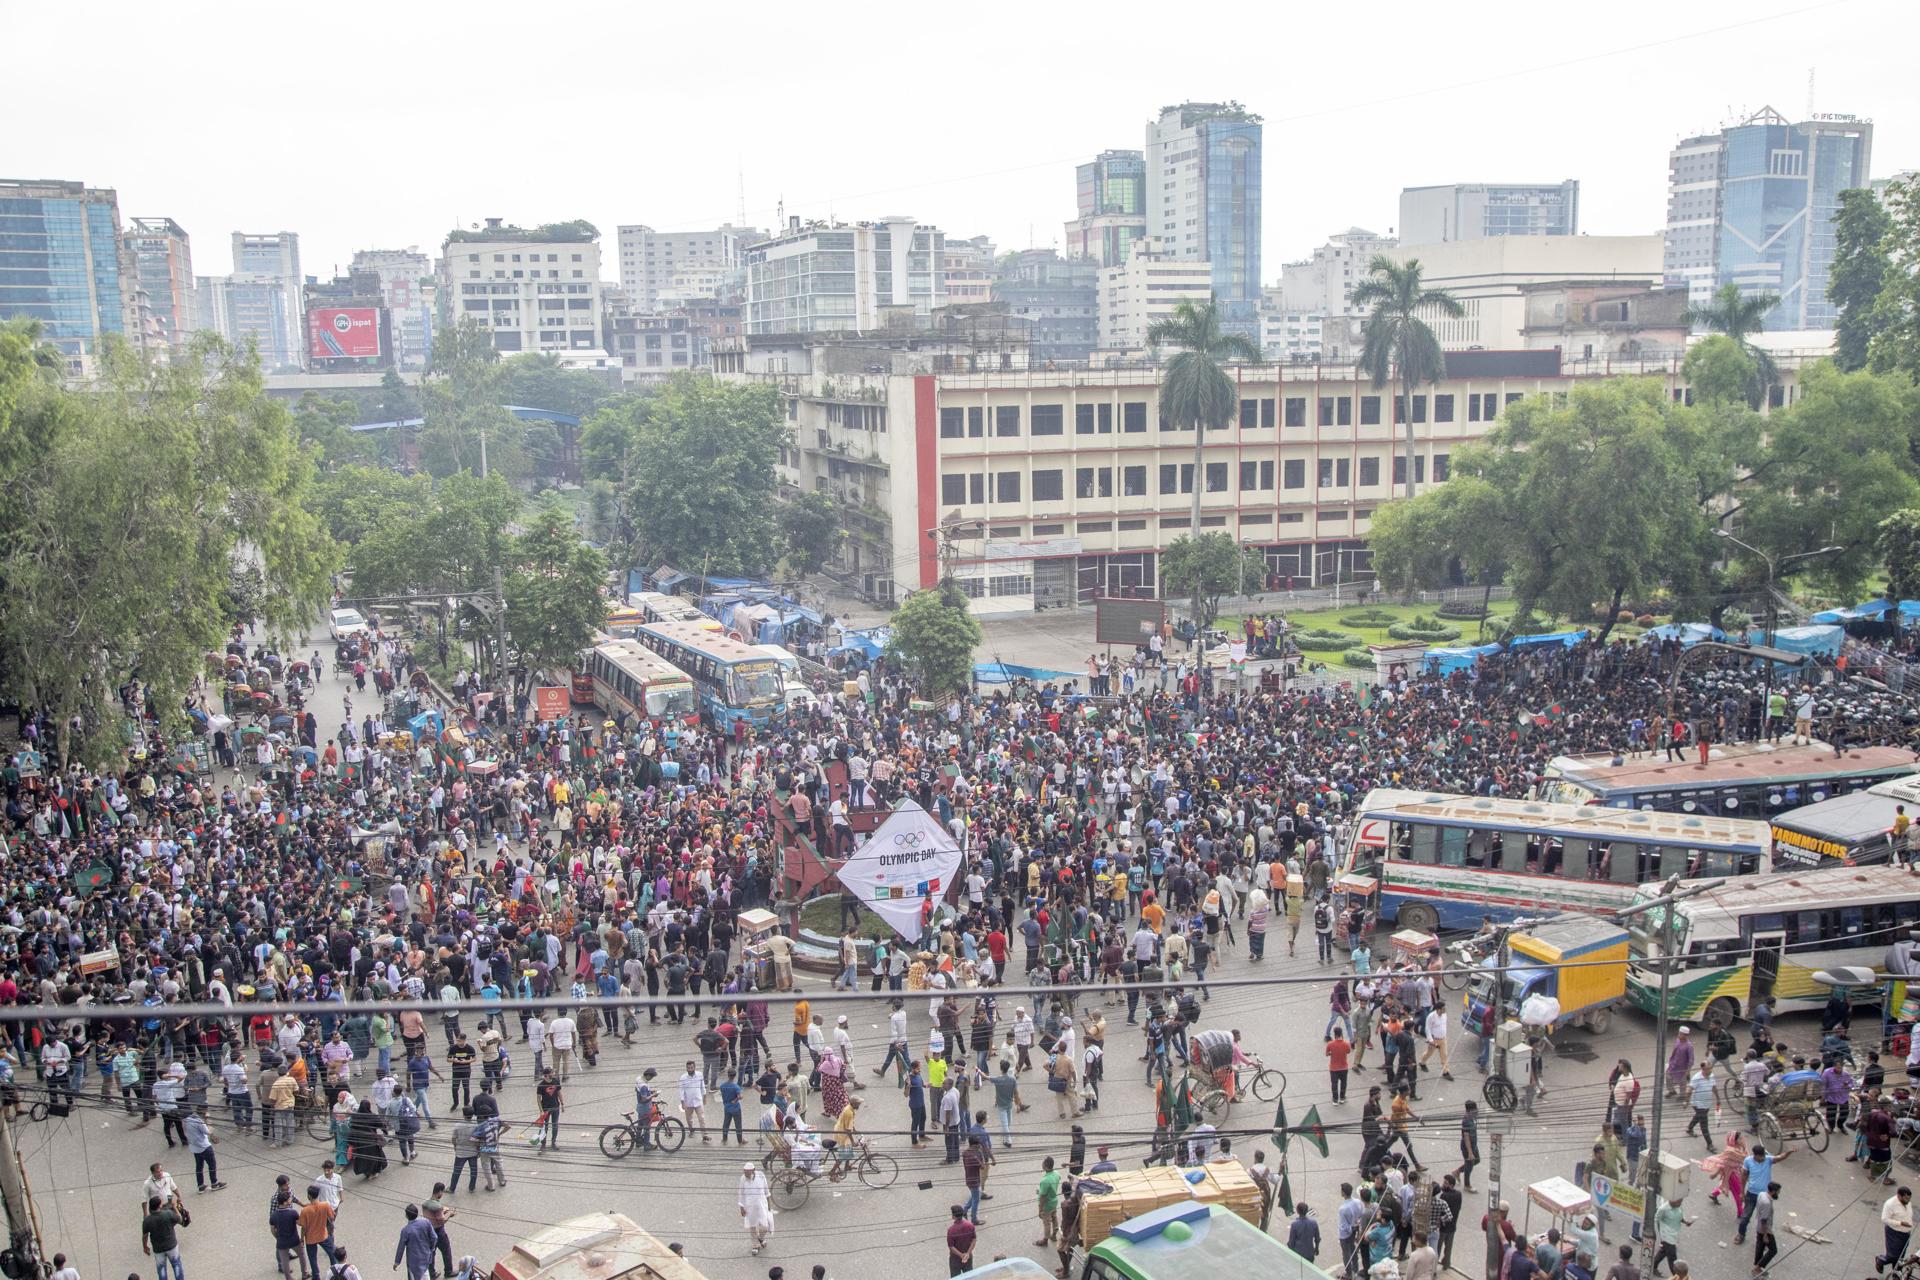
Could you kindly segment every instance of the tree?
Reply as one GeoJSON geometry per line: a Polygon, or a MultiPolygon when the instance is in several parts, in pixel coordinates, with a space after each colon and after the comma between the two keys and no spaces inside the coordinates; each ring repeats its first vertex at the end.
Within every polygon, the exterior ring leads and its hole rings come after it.
{"type": "Polygon", "coordinates": [[[1720,286],[1707,306],[1686,308],[1685,321],[1691,326],[1703,326],[1712,332],[1724,334],[1744,351],[1752,362],[1755,372],[1747,396],[1750,406],[1757,409],[1765,401],[1769,388],[1779,381],[1777,369],[1770,353],[1750,340],[1751,336],[1763,330],[1766,317],[1780,301],[1777,296],[1765,294],[1745,295],[1736,284],[1720,286]]]}
{"type": "Polygon", "coordinates": [[[1920,380],[1920,181],[1911,178],[1891,183],[1885,196],[1893,225],[1888,243],[1888,268],[1875,309],[1875,331],[1869,347],[1869,365],[1876,373],[1900,372],[1910,380],[1920,380]]]}
{"type": "Polygon", "coordinates": [[[1438,340],[1420,313],[1457,317],[1465,313],[1463,307],[1448,291],[1424,287],[1422,266],[1416,258],[1400,264],[1385,255],[1376,255],[1369,264],[1370,275],[1353,288],[1351,299],[1353,307],[1370,307],[1360,364],[1378,389],[1397,373],[1402,389],[1398,413],[1405,426],[1406,448],[1405,476],[1407,497],[1413,497],[1416,444],[1412,408],[1413,385],[1420,382],[1437,383],[1445,372],[1445,359],[1438,340]]]}
{"type": "Polygon", "coordinates": [[[1887,317],[1877,306],[1889,264],[1888,244],[1894,224],[1879,196],[1867,189],[1851,189],[1840,192],[1838,208],[1834,216],[1835,253],[1829,270],[1828,299],[1838,309],[1835,338],[1835,361],[1843,370],[1854,371],[1866,367],[1871,342],[1887,317]]]}
{"type": "MultiPolygon", "coordinates": [[[[1179,302],[1171,316],[1153,323],[1147,331],[1147,340],[1156,347],[1166,345],[1182,348],[1168,362],[1159,387],[1159,411],[1169,423],[1190,425],[1195,431],[1190,530],[1200,532],[1202,497],[1205,490],[1205,433],[1228,426],[1238,408],[1238,394],[1233,382],[1219,365],[1223,361],[1259,362],[1259,348],[1243,337],[1222,332],[1217,299],[1196,306],[1190,301],[1179,302]]],[[[1201,612],[1200,596],[1192,597],[1193,613],[1201,612]]]]}
{"type": "Polygon", "coordinates": [[[795,573],[805,576],[818,572],[839,549],[846,536],[836,504],[823,492],[816,491],[803,494],[782,506],[780,514],[781,534],[788,564],[795,573]]]}
{"type": "Polygon", "coordinates": [[[496,471],[514,480],[527,474],[523,424],[503,407],[499,358],[487,329],[469,318],[435,335],[432,375],[420,387],[424,421],[419,437],[421,466],[439,478],[461,471],[496,471]]]}
{"type": "Polygon", "coordinates": [[[1723,335],[1713,335],[1694,343],[1688,350],[1682,364],[1682,375],[1690,388],[1697,403],[1749,405],[1758,375],[1757,366],[1746,350],[1738,343],[1723,335]]]}
{"type": "Polygon", "coordinates": [[[1384,589],[1409,596],[1417,589],[1457,586],[1456,567],[1467,579],[1491,586],[1506,573],[1506,548],[1499,532],[1503,521],[1500,496],[1482,475],[1460,472],[1457,466],[1451,480],[1417,499],[1388,502],[1376,510],[1367,535],[1375,577],[1384,589]]]}
{"type": "Polygon", "coordinates": [[[555,505],[542,508],[526,530],[512,541],[512,569],[504,578],[508,634],[530,678],[535,671],[570,664],[576,655],[591,644],[593,633],[607,621],[602,591],[607,571],[605,557],[582,542],[570,514],[555,505]]]}
{"type": "Polygon", "coordinates": [[[901,661],[919,689],[932,696],[965,691],[971,684],[975,650],[984,636],[980,625],[969,609],[965,594],[949,579],[935,588],[912,593],[892,617],[889,655],[901,661]]]}
{"type": "Polygon", "coordinates": [[[1268,569],[1261,553],[1236,543],[1228,534],[1216,532],[1175,537],[1163,553],[1161,563],[1162,580],[1168,594],[1188,596],[1195,601],[1194,617],[1197,626],[1208,627],[1218,615],[1219,598],[1226,593],[1242,593],[1247,586],[1260,589],[1268,569]]]}
{"type": "Polygon", "coordinates": [[[316,478],[311,505],[337,543],[348,548],[356,545],[377,529],[418,517],[432,501],[432,480],[423,474],[403,475],[384,467],[349,463],[316,478]]]}
{"type": "Polygon", "coordinates": [[[527,406],[584,418],[615,395],[615,389],[604,376],[593,372],[566,368],[558,355],[551,353],[523,353],[500,361],[498,385],[504,404],[527,406]]]}
{"type": "Polygon", "coordinates": [[[45,711],[61,729],[60,754],[100,764],[125,745],[115,693],[130,677],[144,681],[163,716],[177,729],[182,699],[209,649],[218,649],[232,620],[228,607],[241,602],[279,636],[297,633],[325,599],[338,550],[307,504],[314,469],[286,408],[266,395],[256,358],[205,334],[164,364],[111,340],[103,346],[97,377],[84,390],[68,390],[41,374],[47,360],[22,330],[0,335],[0,580],[6,583],[7,608],[0,612],[0,692],[18,704],[45,711]]]}
{"type": "Polygon", "coordinates": [[[780,449],[790,437],[775,388],[719,382],[689,373],[679,375],[655,394],[635,442],[626,507],[640,542],[652,556],[695,570],[720,574],[755,574],[765,571],[777,557],[779,536],[775,518],[775,469],[780,449]]]}
{"type": "Polygon", "coordinates": [[[1920,599],[1920,509],[1909,508],[1893,513],[1876,526],[1875,549],[1887,571],[1889,579],[1886,597],[1895,602],[1908,599],[1920,599]]]}
{"type": "Polygon", "coordinates": [[[1915,481],[1914,430],[1920,419],[1920,390],[1903,378],[1843,372],[1824,361],[1804,372],[1795,404],[1768,417],[1766,455],[1740,490],[1743,539],[1778,558],[1834,544],[1843,550],[1808,564],[1807,569],[1839,594],[1851,595],[1874,568],[1877,527],[1887,514],[1920,504],[1920,481],[1915,481]]]}

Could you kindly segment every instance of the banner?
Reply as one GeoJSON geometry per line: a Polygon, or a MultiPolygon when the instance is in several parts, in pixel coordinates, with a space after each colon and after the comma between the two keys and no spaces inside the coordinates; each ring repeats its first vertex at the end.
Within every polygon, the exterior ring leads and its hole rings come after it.
{"type": "Polygon", "coordinates": [[[309,339],[309,355],[314,359],[375,358],[382,354],[379,307],[315,307],[308,311],[309,339]]]}
{"type": "Polygon", "coordinates": [[[541,721],[557,720],[566,718],[570,710],[570,689],[565,686],[540,686],[535,688],[535,696],[536,718],[541,721]]]}
{"type": "Polygon", "coordinates": [[[906,800],[838,870],[838,879],[859,901],[882,918],[903,938],[918,939],[921,902],[929,896],[938,904],[963,859],[960,849],[936,820],[917,804],[906,800]]]}

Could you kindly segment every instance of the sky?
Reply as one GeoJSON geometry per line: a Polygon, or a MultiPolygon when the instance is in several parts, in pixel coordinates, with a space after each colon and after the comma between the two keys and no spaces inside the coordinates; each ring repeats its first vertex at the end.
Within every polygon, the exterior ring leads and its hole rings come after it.
{"type": "Polygon", "coordinates": [[[1236,99],[1265,117],[1263,280],[1346,227],[1392,228],[1401,187],[1458,181],[1581,181],[1581,229],[1592,234],[1645,234],[1663,227],[1667,150],[1769,103],[1795,121],[1812,109],[1872,118],[1874,176],[1920,167],[1920,78],[1911,73],[1920,15],[1912,0],[1620,0],[1568,7],[1499,0],[1465,6],[1386,0],[1348,10],[1344,5],[973,3],[965,6],[733,2],[723,5],[328,0],[320,6],[112,0],[98,6],[0,0],[10,98],[37,106],[0,146],[0,177],[77,179],[119,190],[121,216],[172,216],[192,237],[198,275],[230,271],[230,232],[298,231],[305,273],[327,279],[361,247],[438,249],[448,230],[492,216],[523,225],[585,217],[603,232],[603,276],[615,278],[614,228],[627,223],[694,231],[736,219],[742,197],[750,225],[774,227],[778,213],[853,221],[904,213],[961,238],[986,233],[1002,249],[1057,246],[1074,211],[1074,165],[1107,148],[1142,148],[1145,123],[1165,104],[1236,99]]]}

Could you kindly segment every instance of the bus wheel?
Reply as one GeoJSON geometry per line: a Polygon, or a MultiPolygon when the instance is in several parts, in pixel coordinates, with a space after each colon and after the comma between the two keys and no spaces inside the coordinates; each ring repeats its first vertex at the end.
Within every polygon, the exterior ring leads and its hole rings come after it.
{"type": "Polygon", "coordinates": [[[1436,933],[1437,923],[1437,910],[1431,906],[1417,903],[1401,907],[1397,914],[1396,923],[1400,928],[1430,934],[1436,933]]]}
{"type": "Polygon", "coordinates": [[[1739,1006],[1731,997],[1721,997],[1714,1000],[1708,1005],[1705,1015],[1705,1021],[1710,1025],[1716,1024],[1731,1030],[1739,1013],[1739,1006]]]}

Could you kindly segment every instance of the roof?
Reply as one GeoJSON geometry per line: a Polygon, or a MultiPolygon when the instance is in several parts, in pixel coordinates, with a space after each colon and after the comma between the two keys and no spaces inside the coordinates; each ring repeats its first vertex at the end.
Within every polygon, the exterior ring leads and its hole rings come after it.
{"type": "Polygon", "coordinates": [[[1394,819],[1443,825],[1452,824],[1595,839],[1692,846],[1717,845],[1763,850],[1771,843],[1768,823],[1753,820],[1584,805],[1555,804],[1550,802],[1381,789],[1369,793],[1359,808],[1362,818],[1390,816],[1394,819]]]}
{"type": "Polygon", "coordinates": [[[1607,754],[1556,757],[1549,765],[1549,773],[1597,790],[1643,790],[1680,789],[1736,783],[1799,782],[1884,771],[1913,770],[1916,758],[1912,751],[1893,747],[1870,747],[1851,750],[1845,758],[1837,758],[1829,745],[1816,742],[1803,746],[1771,747],[1764,742],[1713,746],[1707,764],[1667,763],[1654,757],[1616,762],[1618,757],[1607,754]]]}
{"type": "Polygon", "coordinates": [[[1774,816],[1773,822],[1778,827],[1848,845],[1859,845],[1887,834],[1893,823],[1897,805],[1911,805],[1910,814],[1920,814],[1920,775],[1909,775],[1875,784],[1871,787],[1799,807],[1774,816]]]}
{"type": "MultiPolygon", "coordinates": [[[[1742,877],[1721,881],[1717,887],[1681,905],[1684,914],[1698,916],[1720,910],[1734,915],[1772,908],[1802,909],[1854,905],[1886,899],[1902,900],[1915,897],[1914,874],[1899,866],[1882,865],[1862,867],[1839,867],[1742,877]]],[[[1658,895],[1663,886],[1648,885],[1641,888],[1640,898],[1658,895]]]]}
{"type": "Polygon", "coordinates": [[[643,624],[637,631],[657,635],[685,645],[707,655],[729,661],[772,661],[768,656],[758,651],[756,647],[739,641],[724,633],[711,629],[708,621],[669,621],[643,624]]]}
{"type": "Polygon", "coordinates": [[[1448,378],[1557,377],[1561,373],[1559,349],[1509,351],[1489,350],[1444,351],[1445,373],[1448,378]]]}
{"type": "Polygon", "coordinates": [[[540,1230],[520,1241],[494,1268],[495,1279],[538,1280],[705,1280],[698,1271],[624,1214],[601,1212],[567,1220],[540,1230]]]}

